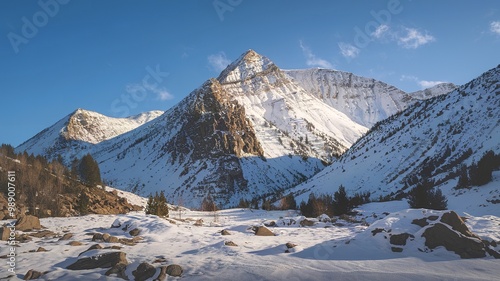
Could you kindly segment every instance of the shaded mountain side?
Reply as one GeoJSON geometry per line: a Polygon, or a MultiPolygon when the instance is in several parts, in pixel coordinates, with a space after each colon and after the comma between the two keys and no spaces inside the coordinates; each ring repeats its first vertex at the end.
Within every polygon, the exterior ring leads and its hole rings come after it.
{"type": "MultiPolygon", "coordinates": [[[[492,151],[496,154],[500,154],[500,70],[500,66],[486,72],[477,78],[449,93],[428,100],[417,102],[404,111],[376,124],[365,136],[357,141],[340,159],[306,182],[294,188],[294,192],[304,199],[311,192],[323,192],[332,193],[341,183],[352,193],[357,192],[370,191],[375,199],[380,196],[402,196],[424,179],[433,180],[437,186],[442,187],[447,197],[458,193],[454,189],[462,165],[469,166],[479,161],[487,151],[492,151]]],[[[486,200],[494,201],[497,191],[482,199],[483,204],[487,204],[486,200]]]]}

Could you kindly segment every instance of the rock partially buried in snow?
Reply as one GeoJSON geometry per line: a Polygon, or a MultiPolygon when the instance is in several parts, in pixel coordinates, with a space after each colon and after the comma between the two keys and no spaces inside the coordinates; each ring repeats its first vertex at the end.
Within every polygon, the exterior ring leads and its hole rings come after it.
{"type": "Polygon", "coordinates": [[[1,240],[4,241],[8,240],[10,236],[10,229],[7,227],[2,227],[1,226],[0,231],[1,240]]]}
{"type": "Polygon", "coordinates": [[[23,231],[31,230],[36,229],[41,229],[41,226],[39,218],[35,216],[29,215],[22,215],[17,221],[15,225],[16,230],[23,231]]]}
{"type": "Polygon", "coordinates": [[[137,228],[132,229],[130,232],[129,230],[129,234],[132,236],[136,236],[139,235],[141,231],[137,228]]]}
{"type": "Polygon", "coordinates": [[[167,274],[174,277],[179,277],[181,276],[183,272],[183,268],[180,265],[174,264],[167,266],[166,271],[167,274]]]}
{"type": "Polygon", "coordinates": [[[438,223],[426,229],[422,235],[426,240],[425,245],[431,249],[435,249],[436,247],[443,246],[449,251],[453,251],[462,258],[481,258],[486,256],[485,245],[478,239],[466,236],[451,229],[447,226],[441,223],[438,223]]]}
{"type": "Polygon", "coordinates": [[[79,259],[75,262],[67,267],[67,269],[74,270],[82,270],[100,268],[109,268],[121,263],[122,264],[128,264],[126,257],[126,253],[122,252],[110,252],[103,254],[94,256],[86,258],[79,259]]]}
{"type": "Polygon", "coordinates": [[[225,244],[227,246],[239,246],[232,241],[225,241],[224,245],[225,244]]]}
{"type": "Polygon", "coordinates": [[[441,220],[440,221],[450,226],[455,230],[468,237],[473,237],[479,239],[481,239],[479,237],[471,232],[465,224],[461,217],[456,213],[456,212],[452,211],[451,212],[445,213],[441,216],[441,220]]]}
{"type": "Polygon", "coordinates": [[[402,233],[400,234],[395,234],[390,236],[390,243],[393,245],[402,246],[406,245],[408,238],[414,238],[414,235],[407,233],[402,233]]]}
{"type": "Polygon", "coordinates": [[[105,275],[108,276],[115,274],[116,274],[116,276],[125,280],[128,280],[128,278],[126,274],[127,265],[122,263],[119,263],[115,265],[107,271],[106,271],[105,275]]]}
{"type": "Polygon", "coordinates": [[[73,237],[73,234],[71,233],[67,233],[63,235],[59,240],[59,241],[68,240],[73,237]]]}
{"type": "Polygon", "coordinates": [[[31,269],[25,274],[23,280],[31,280],[40,278],[44,273],[31,269]]]}
{"type": "Polygon", "coordinates": [[[140,264],[139,265],[136,270],[135,269],[132,273],[134,276],[136,281],[144,281],[154,276],[156,272],[156,268],[148,263],[146,262],[144,262],[140,264]]]}
{"type": "Polygon", "coordinates": [[[221,235],[226,236],[226,235],[230,235],[232,234],[228,231],[224,229],[224,230],[221,231],[221,235]]]}
{"type": "Polygon", "coordinates": [[[275,234],[266,227],[264,226],[260,226],[256,228],[255,235],[260,236],[275,236],[275,234]]]}

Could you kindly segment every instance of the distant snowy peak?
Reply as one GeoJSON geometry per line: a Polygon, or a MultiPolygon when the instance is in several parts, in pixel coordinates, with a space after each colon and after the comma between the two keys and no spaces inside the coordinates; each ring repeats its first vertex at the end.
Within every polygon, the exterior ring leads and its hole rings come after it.
{"type": "Polygon", "coordinates": [[[457,87],[455,84],[451,83],[441,83],[432,87],[422,90],[410,93],[410,96],[415,99],[423,100],[427,99],[444,94],[446,94],[456,89],[457,87]]]}
{"type": "Polygon", "coordinates": [[[96,144],[102,141],[107,140],[132,130],[158,117],[164,113],[161,111],[154,111],[142,113],[141,114],[125,118],[115,118],[106,116],[99,113],[81,109],[78,109],[69,116],[69,120],[65,127],[61,131],[62,135],[67,139],[76,140],[87,142],[92,144],[96,144]]]}
{"type": "Polygon", "coordinates": [[[416,101],[443,94],[453,90],[454,85],[450,84],[441,84],[429,89],[409,94],[393,86],[374,79],[358,76],[348,72],[325,69],[306,69],[304,70],[285,70],[285,73],[291,77],[302,87],[309,92],[334,108],[345,114],[354,121],[364,126],[369,127],[373,126],[376,122],[383,120],[396,113],[405,109],[416,101]]]}
{"type": "Polygon", "coordinates": [[[20,152],[26,151],[29,153],[44,155],[49,158],[53,158],[70,147],[77,143],[81,145],[93,145],[112,138],[132,130],[162,115],[163,111],[152,111],[125,118],[113,118],[95,112],[82,109],[78,109],[73,112],[39,133],[16,148],[20,152]]]}

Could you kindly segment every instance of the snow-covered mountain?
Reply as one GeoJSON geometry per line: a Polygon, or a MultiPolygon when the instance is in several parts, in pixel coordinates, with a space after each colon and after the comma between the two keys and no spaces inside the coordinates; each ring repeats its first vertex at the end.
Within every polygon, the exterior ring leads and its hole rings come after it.
{"type": "Polygon", "coordinates": [[[392,115],[405,109],[410,105],[419,100],[422,100],[447,93],[456,88],[456,86],[450,83],[445,83],[439,84],[431,88],[411,93],[407,93],[393,86],[371,78],[361,77],[348,72],[326,69],[317,69],[295,70],[286,70],[285,73],[290,76],[302,87],[310,93],[341,112],[345,114],[352,120],[366,127],[370,128],[377,122],[385,119],[392,115]]]}
{"type": "Polygon", "coordinates": [[[173,204],[181,200],[186,206],[199,207],[203,198],[209,194],[223,207],[236,205],[241,198],[249,199],[274,194],[292,187],[310,178],[343,153],[360,137],[369,130],[364,124],[370,125],[408,106],[415,100],[402,91],[381,82],[337,71],[323,70],[287,71],[283,71],[267,58],[250,49],[232,63],[215,79],[210,79],[192,92],[178,104],[157,118],[130,118],[150,121],[133,129],[121,120],[110,119],[95,113],[77,111],[18,147],[18,151],[26,150],[30,153],[41,154],[51,158],[61,155],[66,162],[90,152],[99,163],[103,177],[109,185],[144,195],[163,189],[173,204]],[[332,90],[320,92],[316,90],[325,88],[308,82],[315,75],[324,75],[323,82],[344,94],[333,97],[332,90]],[[355,109],[354,105],[363,104],[362,109],[355,109]]]}
{"type": "Polygon", "coordinates": [[[125,118],[113,118],[94,112],[82,109],[78,109],[60,120],[50,127],[42,131],[16,148],[17,151],[24,151],[38,155],[43,155],[49,158],[57,157],[58,154],[65,155],[69,153],[74,154],[74,150],[78,150],[117,136],[134,129],[162,115],[163,111],[152,111],[125,118]]]}
{"type": "MultiPolygon", "coordinates": [[[[370,191],[373,199],[383,195],[397,195],[409,190],[423,177],[435,180],[436,184],[443,189],[445,194],[450,196],[459,194],[453,188],[457,185],[458,169],[461,164],[469,166],[480,159],[486,151],[492,150],[498,155],[500,151],[500,82],[500,65],[468,83],[447,94],[414,104],[404,111],[376,124],[365,136],[356,142],[340,159],[306,182],[294,188],[294,192],[302,199],[306,199],[309,192],[320,192],[333,193],[342,183],[351,194],[357,192],[370,191]]],[[[497,183],[495,188],[490,187],[475,204],[479,205],[500,198],[500,191],[497,183]]]]}
{"type": "Polygon", "coordinates": [[[103,176],[112,185],[144,194],[164,189],[172,202],[182,200],[187,206],[198,207],[202,199],[209,194],[222,206],[236,205],[241,198],[249,199],[289,188],[304,181],[324,168],[333,156],[339,156],[368,129],[352,121],[344,114],[327,105],[321,100],[311,95],[295,83],[268,59],[250,50],[225,69],[217,79],[210,79],[159,118],[135,130],[95,146],[92,153],[99,162],[103,176]]]}

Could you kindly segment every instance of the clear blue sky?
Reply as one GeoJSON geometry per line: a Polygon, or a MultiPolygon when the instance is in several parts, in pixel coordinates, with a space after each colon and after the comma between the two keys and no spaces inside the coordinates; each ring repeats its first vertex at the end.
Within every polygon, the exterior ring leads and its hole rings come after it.
{"type": "Polygon", "coordinates": [[[406,91],[414,91],[441,81],[463,84],[500,63],[500,1],[411,1],[407,0],[361,1],[280,1],[248,0],[166,1],[98,1],[62,0],[16,1],[0,1],[0,84],[1,88],[0,143],[19,144],[78,108],[96,111],[109,116],[131,115],[150,110],[166,110],[174,105],[208,78],[217,76],[222,67],[250,48],[271,59],[283,69],[319,67],[328,67],[382,80],[406,91]]]}

